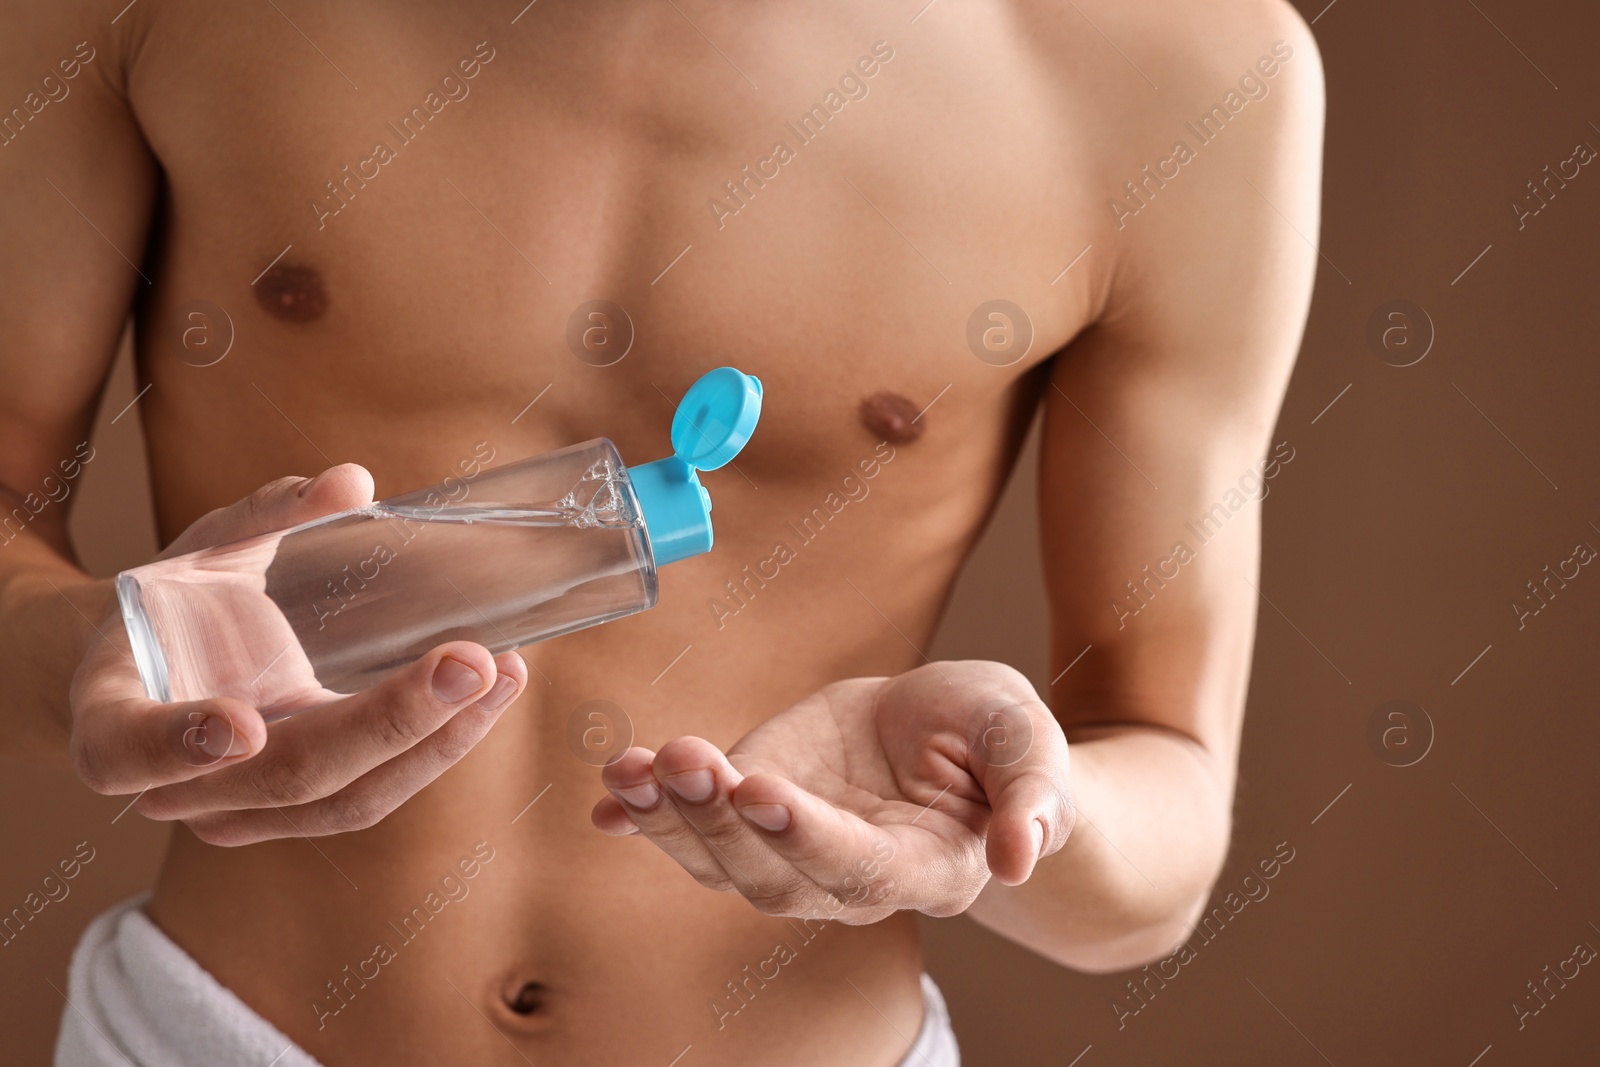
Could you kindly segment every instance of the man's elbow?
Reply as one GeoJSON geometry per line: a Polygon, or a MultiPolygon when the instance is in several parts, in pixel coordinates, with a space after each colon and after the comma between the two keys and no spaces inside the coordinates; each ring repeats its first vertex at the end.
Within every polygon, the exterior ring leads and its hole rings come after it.
{"type": "Polygon", "coordinates": [[[1109,974],[1134,970],[1171,956],[1192,935],[1206,912],[1211,890],[1209,883],[1203,893],[1181,912],[1090,944],[1077,946],[1070,952],[1057,958],[1056,962],[1078,971],[1090,974],[1109,974]]]}
{"type": "Polygon", "coordinates": [[[1056,956],[1056,962],[1086,973],[1102,974],[1133,970],[1169,957],[1187,942],[1210,913],[1210,904],[1229,851],[1229,821],[1221,815],[1208,823],[1215,832],[1202,832],[1196,836],[1197,851],[1190,854],[1189,871],[1167,882],[1168,892],[1125,897],[1128,906],[1115,916],[1107,915],[1102,936],[1074,946],[1070,953],[1056,956]]]}

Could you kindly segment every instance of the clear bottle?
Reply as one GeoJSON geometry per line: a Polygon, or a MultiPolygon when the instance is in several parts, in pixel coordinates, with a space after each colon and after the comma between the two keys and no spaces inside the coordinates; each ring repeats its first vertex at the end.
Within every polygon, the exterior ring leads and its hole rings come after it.
{"type": "Polygon", "coordinates": [[[149,697],[166,703],[224,696],[245,700],[273,720],[361,691],[408,665],[444,640],[470,640],[498,653],[648,609],[657,602],[656,567],[711,550],[711,501],[696,475],[727,464],[749,439],[761,411],[761,383],[725,366],[705,375],[685,394],[672,423],[673,456],[629,469],[610,440],[597,439],[279,531],[149,564],[118,574],[115,587],[137,666],[149,697]]]}

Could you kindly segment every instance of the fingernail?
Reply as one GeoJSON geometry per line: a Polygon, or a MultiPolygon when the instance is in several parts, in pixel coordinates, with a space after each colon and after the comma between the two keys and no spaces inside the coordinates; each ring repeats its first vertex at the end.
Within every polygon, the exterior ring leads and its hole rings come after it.
{"type": "Polygon", "coordinates": [[[647,782],[634,787],[614,789],[613,792],[631,806],[638,809],[648,809],[654,807],[660,796],[659,788],[653,783],[647,782]]]}
{"type": "Polygon", "coordinates": [[[320,474],[309,479],[304,480],[297,491],[297,496],[303,498],[309,495],[312,490],[322,479],[323,475],[320,474]]]}
{"type": "Polygon", "coordinates": [[[435,669],[432,678],[432,687],[435,697],[445,704],[454,704],[463,701],[482,687],[482,678],[473,668],[447,655],[441,659],[435,669]]]}
{"type": "Polygon", "coordinates": [[[706,769],[698,769],[667,776],[665,781],[675,794],[692,803],[703,802],[711,796],[714,788],[714,781],[711,771],[706,769]]]}
{"type": "Polygon", "coordinates": [[[489,690],[477,703],[485,709],[492,712],[500,710],[510,700],[516,689],[516,681],[510,677],[501,674],[489,690]]]}
{"type": "Polygon", "coordinates": [[[777,804],[751,804],[741,809],[744,816],[765,830],[772,832],[781,832],[789,826],[791,818],[790,811],[786,806],[777,804]]]}
{"type": "Polygon", "coordinates": [[[234,740],[234,730],[230,720],[215,716],[208,716],[202,723],[198,732],[194,739],[199,750],[212,757],[221,758],[228,755],[234,740]]]}

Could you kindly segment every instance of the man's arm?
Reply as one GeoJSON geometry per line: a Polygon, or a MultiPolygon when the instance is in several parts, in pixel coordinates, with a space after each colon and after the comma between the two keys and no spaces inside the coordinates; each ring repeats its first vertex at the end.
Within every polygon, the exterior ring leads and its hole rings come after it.
{"type": "MultiPolygon", "coordinates": [[[[1276,41],[1294,51],[1259,98],[1121,230],[1095,245],[1104,298],[1094,325],[1054,360],[1048,385],[1040,503],[1052,613],[1055,717],[1020,672],[986,660],[930,664],[891,678],[856,678],[828,685],[755,727],[726,752],[696,736],[628,750],[601,770],[607,791],[590,816],[606,834],[642,833],[708,888],[739,891],[762,913],[870,924],[902,909],[943,916],[967,911],[990,928],[1062,963],[1089,971],[1128,968],[1168,953],[1197,918],[1224,859],[1254,630],[1261,486],[1293,453],[1262,463],[1303,328],[1317,256],[1302,236],[1317,232],[1322,114],[1321,68],[1307,27],[1278,0],[1220,0],[1157,23],[1147,9],[1095,8],[1109,35],[1147,35],[1152,52],[1165,48],[1164,92],[1174,111],[1223,96],[1276,41]]],[[[1134,108],[1140,129],[1109,134],[1108,171],[1171,144],[1171,116],[1134,108]]]]}
{"type": "MultiPolygon", "coordinates": [[[[1322,125],[1321,67],[1310,33],[1287,6],[1273,7],[1256,24],[1260,54],[1280,39],[1293,49],[1262,100],[1253,102],[1119,233],[1105,315],[1056,360],[1047,392],[1039,489],[1044,563],[1052,610],[1052,707],[1071,744],[1070,787],[1078,818],[1070,841],[1019,887],[991,882],[969,913],[997,931],[1063,963],[1085,970],[1120,970],[1168,953],[1193,927],[1225,858],[1257,607],[1261,496],[1294,452],[1269,440],[1301,336],[1315,271],[1322,125]]],[[[1189,82],[1222,96],[1254,55],[1235,43],[1189,82]]],[[[1231,42],[1250,39],[1234,24],[1231,42]]]]}
{"type": "MultiPolygon", "coordinates": [[[[514,651],[495,656],[478,644],[448,641],[375,687],[268,729],[257,709],[235,699],[162,704],[146,699],[107,580],[91,580],[76,564],[65,526],[99,394],[135,293],[149,284],[141,270],[159,172],[126,99],[117,43],[73,5],[0,5],[0,100],[23,100],[26,114],[13,119],[0,146],[0,412],[0,679],[0,731],[8,754],[72,764],[90,787],[103,794],[136,795],[132,806],[151,819],[182,821],[208,844],[237,845],[283,836],[338,833],[370,826],[448,769],[481,739],[526,685],[527,667],[514,651]]],[[[347,463],[314,479],[284,478],[198,519],[167,548],[169,556],[285,527],[372,501],[373,481],[364,469],[347,463]]]]}
{"type": "Polygon", "coordinates": [[[66,684],[112,601],[109,581],[91,581],[77,565],[67,535],[67,519],[88,447],[93,414],[137,288],[147,285],[136,268],[144,254],[156,188],[157,168],[119,89],[121,58],[103,19],[91,19],[76,2],[54,4],[5,4],[0,53],[0,100],[21,105],[0,118],[0,277],[0,493],[0,676],[7,680],[0,731],[8,753],[65,761],[70,725],[66,684]]]}

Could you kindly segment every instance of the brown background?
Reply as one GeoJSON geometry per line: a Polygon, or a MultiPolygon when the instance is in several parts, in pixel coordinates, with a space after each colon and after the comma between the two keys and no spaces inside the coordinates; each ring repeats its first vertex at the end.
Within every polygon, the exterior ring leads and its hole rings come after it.
{"type": "MultiPolygon", "coordinates": [[[[1520,232],[1509,203],[1546,166],[1568,158],[1578,140],[1600,146],[1595,48],[1600,12],[1575,2],[1314,3],[1300,5],[1323,47],[1330,96],[1321,269],[1306,342],[1276,436],[1296,449],[1268,497],[1261,614],[1231,857],[1219,893],[1287,840],[1296,858],[1122,1030],[1111,1007],[1127,977],[1068,974],[960,919],[929,923],[929,967],[947,991],[968,1064],[1477,1064],[1600,1063],[1600,967],[1587,967],[1519,1031],[1512,1003],[1581,941],[1600,948],[1595,637],[1600,631],[1600,568],[1587,568],[1520,631],[1511,604],[1544,567],[1568,559],[1579,540],[1600,548],[1600,481],[1594,459],[1596,222],[1600,219],[1600,166],[1585,168],[1520,232]],[[1425,307],[1438,335],[1427,357],[1410,368],[1386,366],[1365,341],[1373,310],[1398,297],[1425,307]],[[1368,720],[1391,698],[1425,707],[1435,736],[1420,763],[1390,767],[1368,741],[1368,720]]],[[[60,774],[7,764],[0,788],[0,908],[18,903],[81,840],[97,851],[63,903],[52,903],[0,956],[0,1032],[7,1062],[45,1063],[60,1009],[69,947],[94,913],[152,880],[165,832],[60,774]]],[[[934,655],[1001,658],[1048,682],[1031,477],[1019,476],[963,578],[934,655]]],[[[95,460],[83,476],[74,528],[86,564],[102,575],[147,558],[154,545],[137,408],[109,423],[135,393],[125,357],[104,402],[95,460]]]]}

